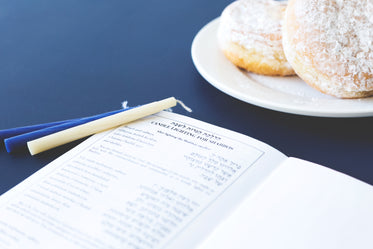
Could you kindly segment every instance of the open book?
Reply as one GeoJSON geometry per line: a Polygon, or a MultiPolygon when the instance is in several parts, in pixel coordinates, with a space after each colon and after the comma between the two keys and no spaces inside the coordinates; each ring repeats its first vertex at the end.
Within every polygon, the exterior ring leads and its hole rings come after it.
{"type": "Polygon", "coordinates": [[[274,248],[278,249],[323,248],[373,248],[373,187],[367,184],[319,165],[293,158],[289,158],[270,146],[244,135],[173,113],[163,112],[118,128],[93,136],[46,166],[0,197],[0,248],[107,249],[148,249],[152,248],[179,249],[194,249],[274,248]]]}

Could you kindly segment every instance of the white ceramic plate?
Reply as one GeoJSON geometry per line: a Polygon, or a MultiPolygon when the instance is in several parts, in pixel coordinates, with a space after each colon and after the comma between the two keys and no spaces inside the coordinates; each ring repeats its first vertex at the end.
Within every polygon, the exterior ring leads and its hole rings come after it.
{"type": "Polygon", "coordinates": [[[298,77],[271,77],[258,75],[241,70],[228,61],[219,48],[216,34],[219,23],[219,17],[209,23],[201,29],[193,40],[191,52],[194,64],[201,75],[210,83],[218,89],[236,98],[251,104],[270,109],[283,112],[312,116],[329,117],[356,117],[373,116],[373,98],[353,99],[340,99],[327,95],[321,93],[307,85],[305,82],[298,77]]]}

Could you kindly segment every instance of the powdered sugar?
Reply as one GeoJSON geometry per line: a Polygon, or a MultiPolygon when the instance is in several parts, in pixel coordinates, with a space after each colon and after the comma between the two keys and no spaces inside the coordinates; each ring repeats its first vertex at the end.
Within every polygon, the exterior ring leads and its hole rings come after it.
{"type": "MultiPolygon", "coordinates": [[[[300,28],[296,32],[293,40],[297,41],[295,51],[305,55],[304,62],[309,66],[314,67],[323,75],[331,79],[336,88],[343,88],[344,91],[373,91],[373,0],[302,0],[295,2],[295,15],[300,28]]],[[[318,82],[322,84],[329,84],[326,82],[318,82]]]]}
{"type": "Polygon", "coordinates": [[[281,38],[282,40],[282,16],[286,7],[286,2],[280,2],[272,0],[242,0],[231,3],[223,12],[221,18],[221,26],[218,33],[219,39],[222,43],[229,41],[237,43],[247,49],[251,49],[254,48],[269,56],[272,54],[274,49],[282,49],[281,38]]]}

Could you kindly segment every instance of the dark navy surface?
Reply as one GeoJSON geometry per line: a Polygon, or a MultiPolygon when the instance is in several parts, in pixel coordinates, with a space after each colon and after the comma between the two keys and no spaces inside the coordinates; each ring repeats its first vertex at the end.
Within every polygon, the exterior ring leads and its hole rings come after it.
{"type": "MultiPolygon", "coordinates": [[[[201,27],[219,15],[223,9],[231,1],[223,0],[154,1],[92,0],[17,0],[2,0],[0,4],[0,129],[81,117],[118,109],[124,99],[132,106],[139,105],[171,96],[181,99],[194,110],[190,115],[178,106],[174,111],[248,135],[271,145],[289,156],[297,157],[321,164],[373,184],[373,118],[358,118],[344,119],[307,117],[268,110],[239,101],[214,88],[199,75],[192,62],[190,52],[192,40],[201,27]]],[[[9,154],[0,145],[0,193],[4,193],[30,175],[80,142],[78,141],[32,157],[25,151],[9,154]]]]}

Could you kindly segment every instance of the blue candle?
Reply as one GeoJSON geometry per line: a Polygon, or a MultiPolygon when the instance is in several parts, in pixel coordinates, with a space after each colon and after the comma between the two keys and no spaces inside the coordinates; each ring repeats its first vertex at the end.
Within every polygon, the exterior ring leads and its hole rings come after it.
{"type": "Polygon", "coordinates": [[[0,130],[0,140],[4,140],[4,139],[22,134],[30,132],[37,130],[43,129],[49,127],[54,126],[68,122],[75,121],[73,120],[78,120],[79,118],[78,119],[74,119],[61,121],[57,121],[48,123],[39,124],[27,126],[12,128],[8,129],[0,130]]]}
{"type": "Polygon", "coordinates": [[[27,142],[47,135],[79,125],[101,118],[115,114],[132,108],[125,108],[127,109],[122,109],[93,116],[90,117],[80,118],[69,121],[64,122],[59,124],[36,130],[26,133],[11,137],[5,139],[4,142],[7,152],[12,152],[20,149],[26,146],[27,142]]]}

